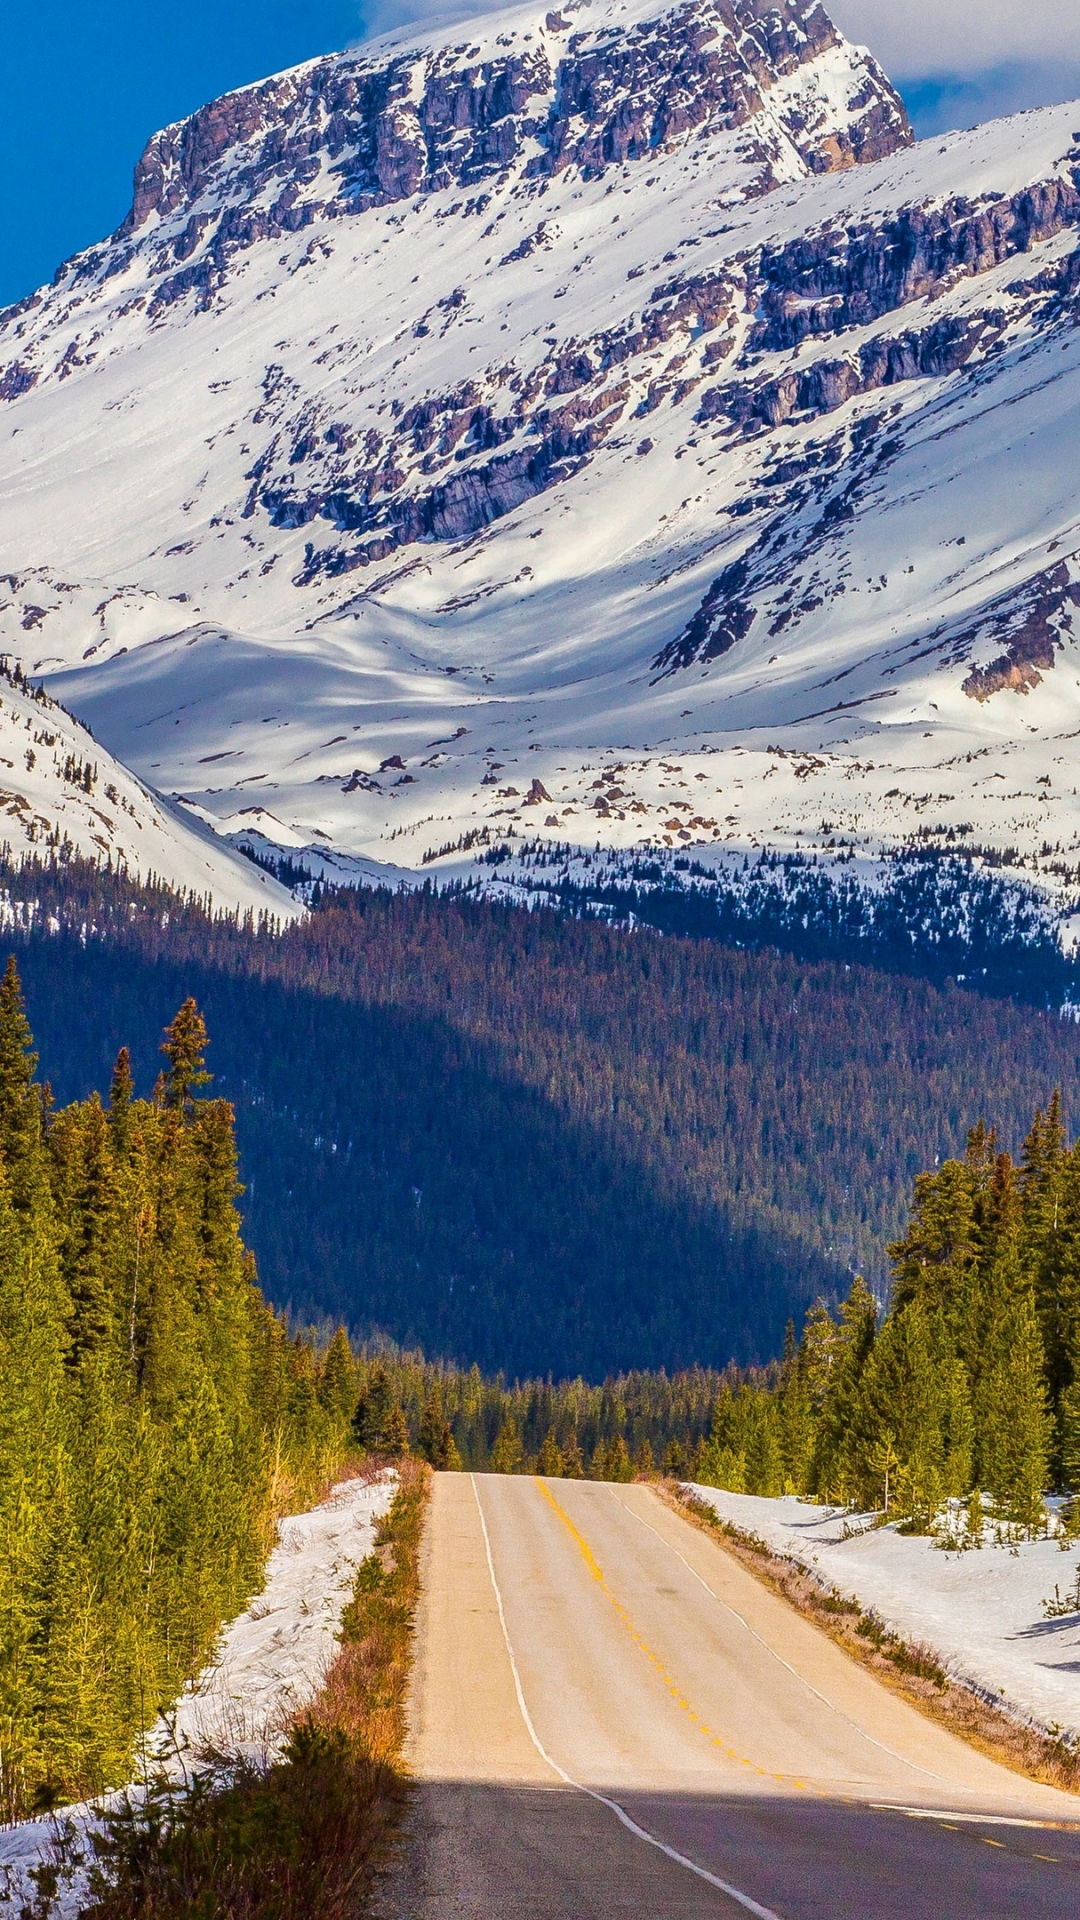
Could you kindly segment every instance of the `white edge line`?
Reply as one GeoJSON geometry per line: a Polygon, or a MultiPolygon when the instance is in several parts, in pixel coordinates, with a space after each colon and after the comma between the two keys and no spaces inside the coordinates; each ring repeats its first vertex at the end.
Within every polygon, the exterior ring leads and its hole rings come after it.
{"type": "Polygon", "coordinates": [[[913,1771],[946,1785],[959,1786],[962,1792],[975,1792],[959,1783],[946,1781],[945,1777],[911,1760],[868,1733],[847,1713],[833,1702],[775,1650],[761,1634],[733,1607],[719,1595],[690,1563],[675,1545],[624,1500],[620,1502],[630,1515],[651,1532],[674,1554],[717,1604],[734,1617],[770,1656],[863,1739],[913,1771]]]}
{"type": "Polygon", "coordinates": [[[543,1760],[565,1784],[609,1809],[629,1832],[726,1895],[759,1920],[780,1920],[780,1916],[663,1842],[638,1824],[619,1803],[573,1779],[547,1752],[538,1736],[525,1699],[518,1667],[507,1627],[502,1597],[495,1571],[488,1529],[474,1474],[469,1474],[482,1529],[489,1572],[496,1601],[500,1624],[513,1678],[518,1703],[524,1723],[534,1746],[543,1760]]]}
{"type": "Polygon", "coordinates": [[[953,1820],[967,1824],[986,1825],[1052,1831],[1076,1832],[1076,1828],[1068,1823],[948,1809],[919,1808],[889,1803],[870,1803],[871,1810],[896,1813],[912,1819],[935,1820],[953,1820]]]}

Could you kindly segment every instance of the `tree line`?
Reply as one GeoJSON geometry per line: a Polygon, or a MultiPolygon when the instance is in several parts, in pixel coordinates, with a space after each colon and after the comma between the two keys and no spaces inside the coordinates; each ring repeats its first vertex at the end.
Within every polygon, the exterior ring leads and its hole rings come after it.
{"type": "Polygon", "coordinates": [[[888,1245],[902,1233],[911,1182],[922,1165],[960,1153],[971,1114],[993,1115],[1008,1146],[1021,1140],[1036,1099],[1076,1085],[1080,1028],[1054,1016],[896,974],[599,925],[556,914],[444,896],[346,893],[324,897],[306,920],[283,931],[226,921],[108,872],[1,869],[34,1021],[65,1099],[102,1084],[120,1042],[129,1042],[140,1091],[149,1091],[161,1025],[187,993],[194,993],[215,1030],[215,1087],[234,1101],[244,1173],[243,1223],[268,1297],[302,1321],[343,1321],[360,1342],[377,1335],[489,1375],[603,1378],[640,1369],[763,1364],[781,1353],[787,1319],[801,1322],[817,1296],[839,1302],[860,1270],[878,1298],[889,1286],[888,1245]]]}
{"type": "Polygon", "coordinates": [[[579,1377],[568,1381],[530,1380],[508,1383],[502,1376],[484,1377],[477,1366],[466,1369],[383,1348],[356,1355],[357,1397],[352,1432],[359,1447],[389,1456],[414,1451],[438,1469],[517,1473],[523,1472],[629,1481],[639,1473],[686,1474],[704,1454],[715,1406],[733,1384],[768,1384],[777,1369],[750,1372],[696,1368],[669,1375],[662,1370],[614,1376],[598,1386],[579,1377]]]}
{"type": "Polygon", "coordinates": [[[1017,1165],[983,1124],[970,1132],[966,1152],[917,1177],[907,1232],[891,1246],[892,1287],[885,1317],[860,1277],[837,1314],[822,1300],[810,1312],[798,1344],[791,1331],[778,1379],[727,1385],[712,1409],[709,1439],[695,1463],[696,1478],[721,1487],[766,1495],[790,1492],[894,1515],[916,1531],[934,1528],[947,1501],[966,1513],[960,1532],[980,1539],[988,1510],[1000,1523],[1032,1533],[1043,1524],[1047,1491],[1080,1492],[1080,1142],[1068,1146],[1058,1094],[1036,1114],[1017,1165]]]}
{"type": "Polygon", "coordinates": [[[321,1357],[264,1304],[241,1234],[232,1108],[204,1095],[206,1028],[193,1000],[186,1000],[164,1034],[165,1065],[149,1098],[136,1098],[127,1050],[116,1058],[109,1091],[57,1109],[40,1081],[14,959],[0,983],[0,1817],[13,1820],[128,1779],[137,1736],[204,1663],[222,1624],[259,1585],[276,1513],[315,1489],[346,1446],[355,1396],[347,1342],[333,1342],[321,1357]]]}
{"type": "Polygon", "coordinates": [[[983,1123],[969,1133],[966,1153],[916,1177],[908,1230],[891,1246],[892,1284],[887,1313],[858,1275],[839,1309],[820,1298],[807,1315],[800,1339],[790,1324],[782,1359],[765,1369],[630,1374],[603,1384],[483,1381],[478,1371],[432,1366],[416,1356],[374,1356],[361,1361],[354,1429],[359,1444],[393,1452],[412,1446],[438,1467],[627,1480],[658,1471],[735,1491],[774,1497],[787,1493],[889,1515],[913,1530],[932,1530],[948,1502],[964,1517],[951,1528],[978,1540],[988,1520],[1032,1533],[1043,1525],[1047,1492],[1080,1492],[1080,1142],[1068,1146],[1057,1093],[1031,1124],[1017,1165],[983,1123]]]}

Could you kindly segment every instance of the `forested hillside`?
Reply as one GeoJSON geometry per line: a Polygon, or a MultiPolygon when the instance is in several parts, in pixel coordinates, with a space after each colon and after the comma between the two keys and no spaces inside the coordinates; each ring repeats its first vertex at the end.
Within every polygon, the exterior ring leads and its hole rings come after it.
{"type": "Polygon", "coordinates": [[[117,1045],[129,1038],[139,1086],[150,1090],[161,1023],[193,991],[213,1030],[216,1085],[237,1106],[245,1228],[270,1299],[316,1321],[326,1316],[489,1372],[602,1378],[621,1369],[763,1362],[779,1354],[788,1317],[800,1319],[818,1293],[843,1298],[857,1269],[879,1290],[888,1283],[887,1244],[902,1231],[912,1179],[921,1167],[962,1150],[968,1127],[984,1116],[1014,1148],[1056,1085],[1071,1113],[1080,1047],[1076,1025],[1036,1011],[861,968],[744,951],[446,897],[341,893],[280,936],[210,921],[171,899],[74,867],[61,876],[7,873],[2,884],[39,907],[15,930],[32,1012],[60,1092],[71,1097],[101,1082],[117,1045]]]}
{"type": "MultiPolygon", "coordinates": [[[[1080,1141],[1069,1149],[1056,1096],[1027,1133],[1019,1167],[982,1126],[972,1130],[965,1155],[917,1177],[907,1233],[892,1246],[893,1287],[890,1311],[880,1326],[874,1301],[858,1277],[838,1317],[815,1305],[798,1346],[791,1342],[776,1382],[725,1384],[712,1409],[711,1435],[694,1462],[698,1478],[718,1486],[770,1495],[791,1491],[905,1516],[918,1529],[939,1524],[944,1501],[967,1500],[966,1518],[953,1529],[976,1543],[984,1529],[984,1494],[991,1495],[995,1517],[1030,1531],[1042,1526],[1048,1486],[1080,1491],[1080,1141]]],[[[1080,1526],[1080,1507],[1073,1505],[1072,1533],[1080,1526]]]]}
{"type": "MultiPolygon", "coordinates": [[[[192,1000],[185,1001],[164,1037],[165,1067],[148,1099],[136,1099],[126,1052],[115,1060],[107,1104],[96,1095],[56,1112],[40,1082],[13,962],[0,985],[0,1818],[11,1819],[128,1779],[136,1735],[204,1663],[222,1622],[258,1587],[275,1511],[314,1486],[341,1454],[355,1395],[347,1346],[339,1339],[320,1362],[264,1305],[240,1233],[232,1110],[224,1100],[202,1098],[204,1026],[192,1000]]],[[[80,982],[68,979],[73,1016],[93,1024],[80,982]]]]}

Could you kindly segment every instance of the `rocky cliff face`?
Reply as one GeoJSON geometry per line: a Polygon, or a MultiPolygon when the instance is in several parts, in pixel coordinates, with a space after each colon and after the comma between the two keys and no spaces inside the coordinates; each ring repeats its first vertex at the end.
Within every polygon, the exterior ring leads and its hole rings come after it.
{"type": "MultiPolygon", "coordinates": [[[[472,189],[512,168],[541,183],[574,166],[588,178],[608,167],[649,160],[694,136],[741,127],[759,113],[766,95],[842,43],[820,4],[788,0],[704,0],[623,24],[618,17],[593,25],[591,8],[571,7],[492,36],[477,23],[477,41],[332,57],[227,96],[152,138],[136,169],[132,211],[121,232],[137,235],[151,219],[189,214],[169,244],[177,261],[192,251],[214,220],[223,246],[239,243],[250,229],[224,217],[223,201],[245,208],[261,199],[266,234],[292,232],[321,216],[342,216],[449,187],[472,189]]],[[[840,125],[793,93],[780,111],[781,124],[810,167],[822,171],[880,157],[911,141],[900,98],[871,59],[858,62],[859,89],[840,125]]]]}
{"type": "Polygon", "coordinates": [[[1073,451],[1080,393],[1080,114],[1066,108],[914,148],[901,103],[869,55],[847,45],[813,2],[597,0],[554,12],[519,8],[451,28],[402,33],[241,90],[155,136],[139,164],[130,219],[0,322],[0,642],[57,684],[122,758],[226,830],[427,870],[501,835],[708,846],[938,843],[963,834],[1016,849],[1058,876],[1068,871],[1072,799],[1042,785],[1080,686],[1072,625],[1080,582],[1073,451]]]}

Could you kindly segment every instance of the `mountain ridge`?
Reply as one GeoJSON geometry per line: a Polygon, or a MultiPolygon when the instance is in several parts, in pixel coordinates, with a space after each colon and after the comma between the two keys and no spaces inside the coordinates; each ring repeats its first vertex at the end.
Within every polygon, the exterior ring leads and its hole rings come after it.
{"type": "Polygon", "coordinates": [[[229,95],[149,142],[127,223],[0,322],[0,472],[8,592],[0,632],[127,763],[216,831],[415,873],[460,871],[469,842],[538,836],[556,846],[693,848],[706,860],[766,847],[871,860],[896,847],[984,848],[1069,908],[1080,877],[1080,823],[1067,765],[1080,695],[1072,622],[1080,597],[1080,525],[1070,499],[1069,424],[1080,390],[1076,348],[1080,148],[1067,107],[913,147],[901,103],[871,57],[847,45],[818,6],[615,4],[546,14],[527,8],[396,34],[229,95]]]}

